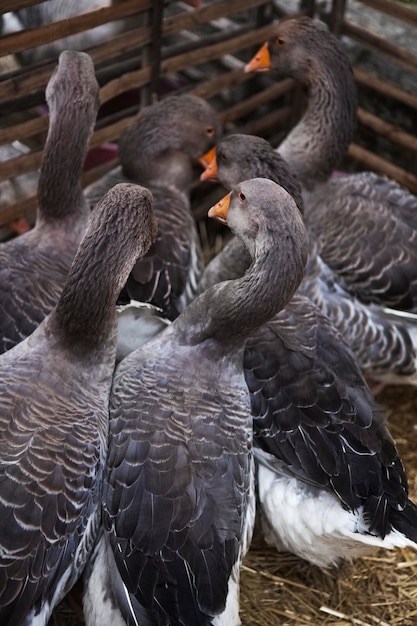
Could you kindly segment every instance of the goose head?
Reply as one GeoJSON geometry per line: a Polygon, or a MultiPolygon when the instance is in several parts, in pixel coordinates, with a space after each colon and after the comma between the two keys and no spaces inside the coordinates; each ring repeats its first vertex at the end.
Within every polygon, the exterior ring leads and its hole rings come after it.
{"type": "Polygon", "coordinates": [[[302,215],[304,207],[301,186],[297,179],[286,162],[267,140],[257,136],[236,133],[223,138],[216,146],[215,150],[204,157],[207,163],[206,168],[200,176],[201,180],[219,180],[226,189],[230,190],[242,181],[259,177],[271,179],[284,188],[294,199],[302,215]]]}
{"type": "Polygon", "coordinates": [[[74,109],[78,105],[80,109],[80,114],[94,122],[99,108],[99,87],[95,75],[94,65],[90,56],[86,53],[73,50],[65,50],[60,54],[58,63],[47,85],[45,93],[50,115],[61,110],[63,115],[69,102],[74,109]]]}
{"type": "Polygon", "coordinates": [[[208,102],[197,96],[186,94],[177,96],[168,96],[159,102],[144,108],[121,136],[119,142],[119,156],[124,175],[138,182],[145,180],[149,183],[163,181],[167,184],[173,183],[178,187],[186,187],[192,175],[192,162],[197,159],[219,140],[221,133],[221,126],[216,112],[208,102]]]}
{"type": "Polygon", "coordinates": [[[281,76],[290,76],[309,85],[314,79],[318,64],[321,68],[324,63],[337,63],[340,57],[346,57],[337,38],[330,32],[325,24],[318,20],[314,20],[306,16],[301,16],[296,18],[287,18],[275,23],[273,27],[273,33],[269,39],[245,67],[245,72],[260,71],[272,71],[281,76]]]}
{"type": "Polygon", "coordinates": [[[242,182],[208,211],[208,216],[216,219],[229,227],[246,249],[249,259],[246,272],[232,280],[227,278],[221,282],[213,281],[186,309],[183,314],[173,322],[189,344],[194,344],[210,338],[220,341],[224,349],[233,344],[242,346],[248,335],[270,319],[287,304],[302,280],[307,257],[307,236],[302,217],[293,199],[287,191],[272,181],[264,178],[256,178],[242,182]]]}
{"type": "Polygon", "coordinates": [[[271,180],[259,177],[241,182],[228,194],[209,210],[208,215],[227,225],[233,233],[237,235],[246,247],[254,260],[264,256],[266,250],[270,251],[275,250],[281,268],[287,267],[287,263],[299,269],[298,276],[302,275],[307,258],[307,236],[301,215],[295,209],[296,205],[293,199],[285,189],[271,180]]]}

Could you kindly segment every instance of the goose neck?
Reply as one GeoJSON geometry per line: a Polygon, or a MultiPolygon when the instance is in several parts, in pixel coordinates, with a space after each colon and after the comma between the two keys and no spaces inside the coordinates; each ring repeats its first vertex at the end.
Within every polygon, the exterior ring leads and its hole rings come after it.
{"type": "Polygon", "coordinates": [[[353,80],[353,75],[348,61],[339,56],[339,62],[326,65],[325,61],[312,67],[306,82],[308,93],[307,109],[299,122],[291,131],[279,147],[279,152],[288,163],[304,187],[311,190],[317,183],[328,179],[335,168],[339,166],[353,137],[356,121],[356,90],[353,80]]]}
{"type": "Polygon", "coordinates": [[[255,330],[270,319],[286,305],[302,280],[306,258],[306,236],[304,228],[295,234],[290,231],[281,233],[282,238],[281,243],[264,243],[261,250],[257,248],[250,266],[244,275],[238,279],[224,281],[209,288],[198,297],[175,322],[183,336],[184,342],[195,343],[211,338],[216,340],[227,349],[232,345],[239,345],[255,330]],[[300,236],[305,244],[300,246],[300,236]]]}
{"type": "Polygon", "coordinates": [[[80,181],[83,166],[88,148],[88,142],[92,132],[92,124],[85,122],[83,109],[70,113],[70,107],[59,112],[51,112],[48,134],[44,149],[38,188],[38,214],[45,219],[60,219],[80,211],[86,213],[87,209],[80,181]]]}

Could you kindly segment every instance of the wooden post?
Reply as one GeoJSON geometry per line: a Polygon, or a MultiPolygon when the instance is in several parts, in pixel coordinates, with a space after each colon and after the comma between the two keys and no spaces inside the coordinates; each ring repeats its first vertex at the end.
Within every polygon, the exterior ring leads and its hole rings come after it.
{"type": "Polygon", "coordinates": [[[315,0],[301,0],[300,5],[300,11],[301,11],[306,15],[313,17],[315,13],[315,4],[316,4],[315,0]]]}
{"type": "Polygon", "coordinates": [[[256,27],[260,27],[270,23],[273,18],[274,9],[273,2],[269,2],[264,4],[257,8],[256,13],[256,27]]]}
{"type": "Polygon", "coordinates": [[[336,36],[340,36],[342,30],[342,26],[345,12],[346,4],[346,0],[333,0],[332,5],[330,16],[329,28],[336,36]]]}
{"type": "Polygon", "coordinates": [[[159,86],[162,40],[161,42],[164,5],[164,0],[154,0],[153,7],[143,14],[147,26],[151,26],[151,43],[142,48],[142,68],[150,67],[151,71],[150,83],[141,89],[140,103],[142,107],[153,103],[159,97],[159,86]]]}

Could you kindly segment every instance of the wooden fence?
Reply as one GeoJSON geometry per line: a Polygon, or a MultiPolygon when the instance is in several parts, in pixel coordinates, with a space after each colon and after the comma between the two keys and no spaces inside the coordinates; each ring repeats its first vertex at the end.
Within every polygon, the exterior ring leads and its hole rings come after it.
{"type": "MultiPolygon", "coordinates": [[[[0,182],[36,172],[40,166],[49,117],[43,107],[45,88],[56,62],[58,53],[29,64],[21,58],[28,49],[79,33],[89,33],[93,27],[110,23],[123,25],[123,32],[115,32],[105,40],[85,47],[94,61],[100,88],[101,107],[91,143],[91,149],[115,142],[139,108],[170,91],[191,91],[208,99],[217,108],[227,129],[263,135],[276,145],[297,120],[301,110],[300,91],[293,80],[277,82],[270,75],[244,75],[243,66],[269,34],[271,21],[289,13],[287,2],[256,0],[206,0],[198,7],[182,2],[155,0],[115,0],[107,6],[48,24],[2,35],[0,39],[0,61],[12,60],[13,68],[0,74],[0,148],[16,142],[24,146],[24,152],[0,161],[0,182]]],[[[374,169],[386,173],[417,194],[417,137],[408,129],[404,129],[360,106],[358,110],[359,127],[410,154],[409,164],[397,164],[356,142],[351,145],[348,155],[355,167],[374,169]]],[[[417,57],[397,44],[377,35],[346,19],[346,2],[334,0],[328,12],[320,11],[314,0],[301,0],[291,12],[302,12],[322,18],[333,31],[350,39],[372,53],[380,55],[417,76],[417,57]]],[[[417,118],[417,96],[355,67],[355,76],[359,90],[371,90],[375,98],[388,99],[391,107],[404,106],[417,118]]],[[[10,203],[0,203],[0,239],[9,236],[11,231],[5,225],[23,215],[33,224],[36,206],[36,187],[10,203]]],[[[363,0],[362,4],[399,19],[417,31],[417,11],[390,0],[363,0]]],[[[118,163],[115,157],[84,172],[83,185],[92,182],[118,163]]],[[[33,0],[1,0],[0,15],[39,4],[33,0]]]]}

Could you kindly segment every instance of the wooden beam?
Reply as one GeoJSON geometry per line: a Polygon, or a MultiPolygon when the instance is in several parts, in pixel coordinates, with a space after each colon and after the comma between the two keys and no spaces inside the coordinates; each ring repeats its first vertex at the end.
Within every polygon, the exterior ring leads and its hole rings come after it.
{"type": "Polygon", "coordinates": [[[391,0],[358,0],[362,4],[382,12],[395,18],[409,23],[417,27],[417,11],[413,8],[407,6],[398,2],[394,2],[391,0]]]}
{"type": "Polygon", "coordinates": [[[379,172],[395,180],[401,185],[408,188],[412,194],[417,194],[417,177],[405,170],[399,167],[356,144],[351,144],[348,150],[348,156],[355,160],[367,169],[379,172]]]}
{"type": "Polygon", "coordinates": [[[244,73],[241,68],[220,74],[211,79],[198,82],[191,90],[192,93],[206,99],[211,98],[225,89],[229,89],[235,86],[253,78],[253,75],[244,73]]]}
{"type": "Polygon", "coordinates": [[[191,29],[198,25],[202,24],[232,15],[239,12],[247,11],[253,8],[256,8],[267,3],[266,0],[224,0],[210,4],[206,4],[199,8],[192,11],[180,13],[174,16],[164,17],[163,24],[163,32],[164,36],[171,35],[187,29],[191,29]]]}
{"type": "Polygon", "coordinates": [[[0,128],[0,145],[11,143],[16,140],[25,142],[25,140],[38,134],[44,133],[47,130],[49,122],[49,116],[41,116],[36,118],[7,127],[0,128]]]}
{"type": "MultiPolygon", "coordinates": [[[[20,96],[36,93],[43,91],[56,65],[56,60],[50,63],[26,67],[13,73],[13,75],[0,82],[0,111],[10,100],[14,100],[20,96]]],[[[94,47],[86,49],[90,55],[96,67],[105,61],[111,60],[118,55],[134,49],[139,51],[141,47],[151,41],[151,31],[150,27],[142,27],[114,37],[104,44],[94,47]]],[[[100,70],[98,67],[97,72],[98,79],[100,76],[100,70]]]]}
{"type": "Polygon", "coordinates": [[[294,81],[291,79],[285,79],[247,98],[242,101],[237,103],[219,115],[223,124],[226,124],[248,115],[259,107],[272,102],[278,98],[290,92],[294,85],[294,81]]]}
{"type": "Polygon", "coordinates": [[[151,74],[151,67],[145,68],[135,72],[131,72],[124,74],[108,83],[100,90],[100,101],[102,104],[110,100],[120,94],[133,88],[137,88],[149,82],[151,74]]]}
{"type": "Polygon", "coordinates": [[[383,120],[360,107],[357,110],[357,116],[358,122],[374,132],[375,134],[388,140],[395,144],[411,150],[417,153],[417,137],[414,136],[404,131],[400,128],[383,120]]]}
{"type": "Polygon", "coordinates": [[[346,0],[333,0],[330,14],[329,19],[329,26],[331,31],[338,37],[340,36],[343,20],[345,14],[345,10],[346,0]]]}
{"type": "Polygon", "coordinates": [[[3,14],[25,8],[35,5],[39,4],[45,0],[1,0],[0,10],[0,14],[3,14]]]}
{"type": "Polygon", "coordinates": [[[5,35],[0,38],[0,56],[3,56],[16,53],[26,49],[42,45],[95,27],[120,18],[128,17],[152,7],[152,0],[125,0],[106,7],[75,16],[68,19],[58,21],[38,28],[28,29],[5,35]]]}
{"type": "Polygon", "coordinates": [[[150,105],[159,94],[160,74],[160,66],[162,50],[162,27],[164,8],[163,0],[154,0],[152,9],[145,14],[146,21],[151,30],[151,40],[149,44],[142,47],[141,56],[141,68],[150,67],[150,78],[148,84],[144,85],[140,93],[140,102],[142,106],[150,105]]]}
{"type": "Polygon", "coordinates": [[[37,150],[29,153],[0,162],[0,181],[6,180],[34,170],[40,167],[42,156],[42,150],[37,150]]]}
{"type": "Polygon", "coordinates": [[[369,48],[374,50],[377,54],[381,54],[410,71],[415,73],[417,70],[417,56],[391,43],[384,37],[375,34],[349,21],[344,21],[342,27],[342,33],[365,45],[369,48]]]}
{"type": "Polygon", "coordinates": [[[163,74],[168,74],[190,66],[205,63],[212,60],[220,58],[226,54],[230,54],[260,43],[268,39],[272,31],[272,23],[268,26],[233,37],[221,42],[201,48],[163,60],[161,64],[161,70],[163,74]]]}
{"type": "Polygon", "coordinates": [[[265,137],[269,137],[271,134],[271,128],[275,134],[280,127],[283,129],[287,126],[292,112],[290,107],[286,107],[279,109],[262,116],[261,118],[249,121],[248,123],[239,128],[239,132],[249,134],[257,135],[265,137]]]}
{"type": "Polygon", "coordinates": [[[124,118],[95,131],[91,139],[90,144],[90,148],[97,147],[104,143],[111,142],[117,142],[122,132],[124,131],[134,118],[136,116],[131,116],[124,118]]]}
{"type": "Polygon", "coordinates": [[[360,86],[373,89],[386,96],[388,96],[399,101],[406,105],[417,109],[417,96],[407,92],[398,87],[380,79],[373,75],[354,67],[354,76],[356,81],[360,86]]]}

